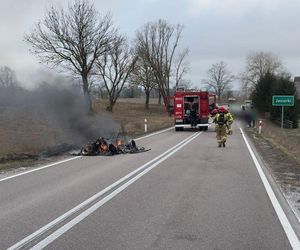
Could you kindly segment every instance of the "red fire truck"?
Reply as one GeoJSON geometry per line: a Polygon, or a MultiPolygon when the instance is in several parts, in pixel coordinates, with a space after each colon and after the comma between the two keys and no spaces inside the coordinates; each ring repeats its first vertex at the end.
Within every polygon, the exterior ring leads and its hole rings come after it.
{"type": "Polygon", "coordinates": [[[206,91],[195,91],[179,89],[174,93],[174,96],[169,98],[167,108],[168,112],[174,115],[175,131],[182,131],[186,128],[190,128],[194,127],[203,130],[207,130],[210,124],[209,119],[210,113],[216,106],[216,95],[210,93],[206,91]]]}

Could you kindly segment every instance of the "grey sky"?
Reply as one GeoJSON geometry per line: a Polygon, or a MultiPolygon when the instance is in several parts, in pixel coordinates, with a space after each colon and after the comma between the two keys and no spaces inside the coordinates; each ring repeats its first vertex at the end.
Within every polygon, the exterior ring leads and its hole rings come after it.
{"type": "MultiPolygon", "coordinates": [[[[228,68],[236,75],[244,69],[246,56],[252,51],[262,51],[271,52],[279,56],[283,61],[288,71],[295,75],[300,75],[300,50],[299,46],[300,36],[300,20],[299,16],[300,0],[172,0],[99,0],[94,2],[100,14],[106,14],[109,10],[112,14],[115,26],[119,28],[121,33],[126,34],[129,38],[133,38],[136,30],[147,22],[162,18],[173,24],[181,23],[185,26],[180,46],[189,48],[190,52],[188,59],[192,71],[185,77],[191,80],[194,85],[200,86],[201,79],[206,78],[206,73],[212,64],[222,60],[228,64],[228,68]]],[[[38,64],[37,59],[28,52],[29,46],[23,42],[23,35],[30,30],[38,20],[43,18],[45,9],[53,5],[64,5],[70,1],[63,0],[59,1],[49,0],[0,0],[1,4],[0,13],[1,21],[0,30],[1,34],[0,45],[0,66],[7,65],[16,71],[19,80],[29,86],[33,83],[30,79],[35,79],[38,72],[45,67],[38,64]]]]}

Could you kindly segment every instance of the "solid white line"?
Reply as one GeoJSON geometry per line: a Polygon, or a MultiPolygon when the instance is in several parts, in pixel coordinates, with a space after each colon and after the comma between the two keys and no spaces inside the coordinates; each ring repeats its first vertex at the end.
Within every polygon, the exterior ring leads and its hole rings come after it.
{"type": "Polygon", "coordinates": [[[0,182],[14,178],[20,176],[30,173],[40,170],[44,169],[57,165],[70,161],[75,160],[82,157],[83,156],[77,156],[75,157],[74,157],[64,160],[50,164],[46,165],[42,167],[37,168],[32,170],[27,171],[14,175],[1,179],[0,178],[0,182]]]}
{"type": "MultiPolygon", "coordinates": [[[[0,178],[0,182],[11,179],[17,177],[34,172],[40,170],[41,170],[54,166],[70,161],[84,157],[82,156],[77,156],[75,157],[74,157],[64,160],[50,164],[27,171],[14,175],[1,179],[0,178]]],[[[139,138],[133,140],[139,140],[156,135],[172,129],[175,126],[155,132],[139,138]]]]}
{"type": "Polygon", "coordinates": [[[150,137],[155,135],[160,134],[169,130],[174,129],[174,126],[171,127],[166,129],[160,130],[156,132],[154,132],[150,134],[143,136],[135,139],[133,139],[137,141],[142,139],[150,137]]]}
{"type": "Polygon", "coordinates": [[[299,250],[300,248],[300,244],[299,240],[290,223],[284,211],[283,210],[272,189],[255,155],[249,144],[247,139],[242,129],[240,128],[241,133],[252,158],[254,162],[258,172],[266,190],[269,197],[278,217],[284,230],[291,245],[293,249],[295,249],[299,250]]]}
{"type": "Polygon", "coordinates": [[[148,172],[170,157],[187,144],[199,136],[202,133],[198,133],[195,135],[187,141],[165,156],[158,161],[153,164],[148,168],[147,168],[136,176],[128,181],[101,200],[67,223],[48,236],[48,237],[41,241],[36,245],[31,248],[31,250],[37,250],[45,248],[45,247],[58,238],[63,234],[69,230],[88,216],[94,212],[107,202],[129,186],[139,179],[148,172]]]}
{"type": "Polygon", "coordinates": [[[88,199],[67,212],[57,218],[41,228],[36,231],[17,243],[10,247],[9,250],[16,249],[18,249],[28,242],[42,234],[51,228],[64,220],[81,209],[101,196],[121,183],[125,181],[132,176],[143,169],[144,168],[153,163],[167,154],[176,148],[184,143],[197,134],[198,133],[195,133],[190,136],[182,141],[171,148],[143,165],[132,172],[123,177],[109,186],[99,192],[88,199]]]}

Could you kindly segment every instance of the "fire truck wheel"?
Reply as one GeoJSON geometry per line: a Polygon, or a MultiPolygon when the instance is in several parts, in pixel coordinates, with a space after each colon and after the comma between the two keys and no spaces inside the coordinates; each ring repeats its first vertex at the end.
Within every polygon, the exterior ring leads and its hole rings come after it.
{"type": "Polygon", "coordinates": [[[180,127],[175,127],[175,131],[182,131],[182,128],[180,127]]]}

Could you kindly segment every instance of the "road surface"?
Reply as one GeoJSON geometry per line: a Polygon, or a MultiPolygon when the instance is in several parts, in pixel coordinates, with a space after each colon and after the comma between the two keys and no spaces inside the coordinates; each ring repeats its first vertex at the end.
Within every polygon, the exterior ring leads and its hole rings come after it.
{"type": "Polygon", "coordinates": [[[0,249],[138,249],[290,249],[299,247],[299,241],[289,222],[280,219],[280,211],[275,210],[242,135],[236,122],[233,127],[234,132],[228,140],[226,148],[218,148],[212,127],[208,132],[195,132],[191,131],[177,132],[172,129],[137,140],[137,144],[152,149],[146,153],[108,157],[81,157],[35,171],[10,178],[1,178],[0,183],[0,249]]]}

